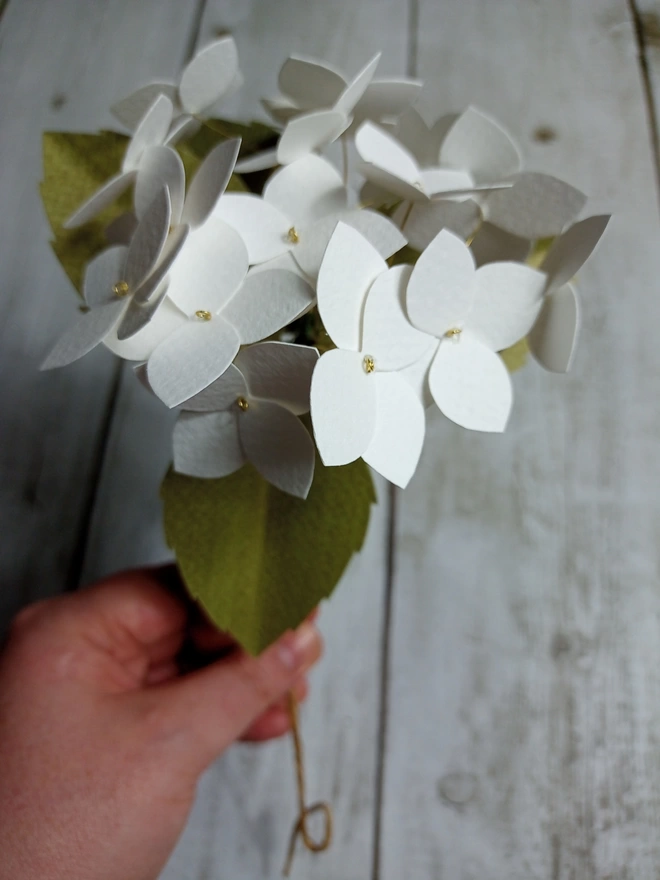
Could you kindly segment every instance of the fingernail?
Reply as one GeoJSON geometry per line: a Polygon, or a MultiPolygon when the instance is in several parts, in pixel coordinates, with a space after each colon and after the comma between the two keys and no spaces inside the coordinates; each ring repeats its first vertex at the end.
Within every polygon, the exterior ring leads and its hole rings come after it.
{"type": "Polygon", "coordinates": [[[278,646],[281,659],[283,663],[289,670],[294,671],[303,667],[313,659],[317,639],[316,628],[310,622],[304,622],[296,631],[286,634],[281,640],[278,646]]]}

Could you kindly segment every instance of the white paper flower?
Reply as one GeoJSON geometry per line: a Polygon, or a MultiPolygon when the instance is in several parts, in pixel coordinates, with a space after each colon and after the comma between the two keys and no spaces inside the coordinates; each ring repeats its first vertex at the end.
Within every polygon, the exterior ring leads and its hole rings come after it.
{"type": "Polygon", "coordinates": [[[310,154],[281,169],[272,176],[266,185],[262,197],[241,193],[229,193],[219,203],[215,214],[238,231],[246,244],[251,264],[259,264],[290,252],[306,276],[316,278],[326,247],[339,219],[359,230],[386,259],[403,247],[407,241],[397,227],[387,218],[373,211],[349,209],[350,194],[334,166],[322,157],[310,154]]]}
{"type": "Polygon", "coordinates": [[[160,154],[156,147],[162,147],[166,140],[172,119],[173,108],[170,99],[161,95],[154,102],[143,117],[127,147],[120,172],[109,180],[69,217],[64,224],[64,229],[72,229],[82,225],[95,217],[110,205],[143,175],[148,175],[158,161],[160,154]]]}
{"type": "Polygon", "coordinates": [[[340,222],[330,241],[319,273],[318,288],[319,311],[327,331],[337,348],[326,353],[320,359],[312,377],[311,412],[315,436],[320,455],[326,465],[342,465],[361,457],[390,481],[402,487],[408,483],[417,465],[425,433],[424,409],[413,389],[396,371],[417,360],[435,340],[414,328],[406,318],[403,301],[406,286],[411,270],[407,265],[390,269],[372,245],[353,228],[340,222]]]}
{"type": "MultiPolygon", "coordinates": [[[[114,246],[104,251],[87,266],[84,282],[84,295],[89,311],[80,316],[59,340],[42,365],[42,369],[64,366],[82,357],[102,342],[115,337],[117,329],[122,323],[131,329],[131,334],[136,334],[151,322],[163,302],[167,289],[167,274],[186,242],[188,227],[182,224],[170,234],[171,205],[167,189],[163,188],[153,201],[138,224],[129,246],[114,246]]],[[[154,333],[166,332],[166,327],[160,323],[154,333]]]]}
{"type": "Polygon", "coordinates": [[[603,215],[588,218],[574,225],[555,241],[540,268],[547,276],[543,307],[528,337],[529,347],[536,360],[547,369],[554,372],[566,372],[570,369],[574,356],[579,332],[580,318],[580,308],[577,292],[571,280],[590,256],[600,239],[610,219],[603,215]]]}
{"type": "Polygon", "coordinates": [[[514,263],[491,263],[476,270],[473,255],[464,242],[444,229],[422,254],[411,274],[406,299],[408,316],[415,327],[436,337],[440,342],[428,375],[430,390],[437,405],[446,416],[458,424],[473,430],[500,432],[505,429],[512,405],[512,388],[508,370],[497,353],[524,337],[533,325],[542,306],[546,279],[545,274],[529,267],[514,263]]]}
{"type": "Polygon", "coordinates": [[[299,83],[298,92],[305,104],[309,104],[315,92],[323,103],[311,105],[288,119],[276,148],[256,154],[237,163],[237,171],[244,173],[272,167],[277,164],[287,165],[309,154],[323,149],[347,131],[352,124],[356,107],[364,96],[373,79],[376,68],[381,57],[379,53],[348,83],[341,79],[343,87],[331,103],[326,103],[329,85],[333,77],[331,69],[308,62],[304,59],[289,59],[283,67],[280,76],[280,87],[284,83],[284,90],[297,89],[295,84],[299,83]]]}
{"type": "Polygon", "coordinates": [[[183,411],[174,429],[174,469],[181,473],[204,478],[218,478],[233,473],[249,460],[265,479],[283,491],[300,498],[306,498],[313,480],[315,457],[314,443],[297,416],[308,411],[311,376],[318,359],[318,352],[314,348],[275,342],[268,342],[243,349],[225,373],[202,392],[183,404],[183,411]]]}
{"type": "Polygon", "coordinates": [[[178,82],[157,82],[146,85],[114,105],[111,110],[114,116],[132,132],[148,108],[159,95],[166,95],[174,106],[174,128],[169,132],[170,138],[180,136],[188,126],[189,120],[206,116],[214,105],[234,92],[242,82],[238,64],[238,55],[236,45],[232,37],[226,36],[212,43],[200,51],[183,70],[178,82]]]}

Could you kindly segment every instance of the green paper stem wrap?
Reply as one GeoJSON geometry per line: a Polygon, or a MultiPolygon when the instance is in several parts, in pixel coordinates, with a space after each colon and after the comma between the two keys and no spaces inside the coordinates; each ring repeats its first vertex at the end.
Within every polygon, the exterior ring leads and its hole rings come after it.
{"type": "Polygon", "coordinates": [[[175,553],[185,585],[220,630],[230,632],[250,654],[258,654],[288,629],[296,628],[316,606],[333,592],[353,554],[362,549],[372,505],[376,499],[369,469],[362,459],[343,467],[326,468],[317,460],[314,483],[306,500],[297,499],[269,485],[250,464],[223,479],[197,479],[169,471],[162,486],[166,540],[175,553]]]}

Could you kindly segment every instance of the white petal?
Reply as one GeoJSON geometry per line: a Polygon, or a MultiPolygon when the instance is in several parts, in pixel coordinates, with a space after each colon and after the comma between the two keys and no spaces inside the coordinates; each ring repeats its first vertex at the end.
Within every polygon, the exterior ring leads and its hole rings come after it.
{"type": "Polygon", "coordinates": [[[297,226],[309,225],[319,219],[347,208],[347,192],[340,175],[335,166],[326,159],[310,153],[278,171],[269,180],[264,188],[263,199],[292,221],[290,225],[297,226]]]}
{"type": "Polygon", "coordinates": [[[171,125],[173,113],[173,103],[167,96],[160,94],[143,117],[129,143],[122,165],[122,172],[137,170],[144,152],[150,147],[163,145],[171,125]]]}
{"type": "Polygon", "coordinates": [[[165,282],[156,292],[152,299],[139,299],[135,296],[131,298],[123,317],[115,331],[118,340],[123,341],[136,335],[148,325],[154,317],[165,299],[167,292],[167,286],[165,282]]]}
{"type": "Polygon", "coordinates": [[[179,417],[173,431],[174,470],[179,473],[200,478],[221,478],[235,472],[245,463],[245,458],[238,435],[237,415],[227,412],[201,414],[184,412],[179,417]]]}
{"type": "Polygon", "coordinates": [[[293,56],[285,61],[279,73],[278,84],[281,91],[292,99],[299,108],[303,110],[332,107],[346,87],[346,81],[338,71],[323,62],[293,56]]]}
{"type": "Polygon", "coordinates": [[[126,191],[136,178],[136,171],[131,171],[127,173],[122,173],[110,179],[72,214],[63,224],[63,229],[74,229],[88,222],[108,207],[126,191]]]}
{"type": "Polygon", "coordinates": [[[286,126],[277,147],[277,161],[283,165],[289,164],[306,155],[322,148],[335,141],[349,125],[350,119],[340,112],[333,110],[319,110],[306,113],[289,121],[286,126]]]}
{"type": "Polygon", "coordinates": [[[166,296],[159,304],[157,309],[143,328],[130,338],[120,341],[117,336],[118,325],[103,339],[103,343],[108,349],[121,358],[131,361],[146,361],[160,343],[180,327],[185,316],[181,312],[166,296]]]}
{"type": "Polygon", "coordinates": [[[181,102],[185,110],[192,115],[201,114],[219,100],[230,88],[238,70],[238,55],[236,45],[232,37],[223,37],[200,51],[185,68],[181,77],[179,92],[181,102]]]}
{"type": "Polygon", "coordinates": [[[176,151],[169,147],[163,146],[157,146],[146,150],[141,161],[136,182],[134,198],[136,217],[141,218],[154,199],[165,186],[169,190],[172,214],[171,222],[176,225],[180,220],[185,192],[185,172],[182,160],[176,151]]]}
{"type": "Polygon", "coordinates": [[[398,370],[412,363],[422,356],[427,349],[435,343],[435,338],[424,333],[412,326],[408,319],[405,308],[405,294],[412,271],[412,266],[401,265],[390,269],[377,277],[368,293],[364,310],[362,351],[373,357],[378,371],[398,370]]]}
{"type": "Polygon", "coordinates": [[[586,202],[586,196],[575,188],[554,177],[548,175],[533,173],[525,173],[518,175],[512,188],[495,191],[488,198],[486,204],[488,220],[508,232],[532,240],[558,235],[578,214],[586,202]]]}
{"type": "Polygon", "coordinates": [[[470,106],[456,121],[443,141],[440,151],[440,163],[448,167],[464,169],[471,173],[476,183],[490,183],[510,176],[518,172],[521,166],[521,157],[516,145],[506,131],[494,120],[470,106]]]}
{"type": "Polygon", "coordinates": [[[469,332],[475,334],[494,351],[503,350],[526,336],[536,320],[542,305],[546,279],[545,274],[520,263],[496,262],[477,269],[477,285],[473,308],[468,318],[469,332]]]}
{"type": "Polygon", "coordinates": [[[278,164],[277,148],[267,150],[261,151],[246,157],[238,161],[235,166],[235,172],[243,174],[250,173],[267,169],[272,168],[278,164]]]}
{"type": "Polygon", "coordinates": [[[489,432],[504,432],[512,405],[512,387],[508,371],[500,357],[470,335],[464,332],[458,340],[442,340],[430,370],[429,377],[430,390],[438,407],[449,419],[468,429],[489,432]]]}
{"type": "Polygon", "coordinates": [[[165,141],[165,145],[172,147],[185,138],[192,137],[201,129],[202,125],[197,119],[191,116],[184,114],[175,119],[170,127],[165,141]]]}
{"type": "Polygon", "coordinates": [[[393,216],[394,222],[403,223],[403,230],[410,246],[422,252],[441,230],[446,229],[454,233],[460,238],[466,240],[478,225],[481,215],[479,204],[469,199],[461,201],[446,200],[413,204],[409,211],[410,205],[403,203],[393,216]]]}
{"type": "Polygon", "coordinates": [[[406,305],[409,319],[420,330],[441,337],[450,329],[462,326],[471,308],[476,290],[475,267],[471,252],[462,240],[447,230],[442,230],[418,259],[409,282],[406,305]]]}
{"type": "Polygon", "coordinates": [[[168,189],[163,187],[146,209],[139,221],[129,247],[126,259],[124,280],[128,283],[130,292],[134,292],[156,265],[161,255],[169,234],[171,215],[171,204],[168,189]]]}
{"type": "Polygon", "coordinates": [[[232,363],[221,376],[196,395],[180,404],[185,411],[206,412],[229,410],[236,405],[239,398],[248,396],[247,384],[241,370],[232,363]]]}
{"type": "Polygon", "coordinates": [[[611,217],[607,215],[591,217],[577,223],[571,227],[555,241],[540,268],[548,275],[548,285],[551,290],[557,289],[570,281],[590,256],[603,234],[611,217]]]}
{"type": "Polygon", "coordinates": [[[248,383],[250,396],[277,402],[291,410],[294,414],[299,415],[309,411],[311,378],[318,359],[318,351],[312,347],[273,341],[269,341],[243,348],[237,356],[235,362],[248,383]]]}
{"type": "Polygon", "coordinates": [[[456,170],[440,167],[431,167],[422,170],[422,178],[424,189],[431,197],[437,197],[446,194],[457,194],[463,192],[470,192],[474,186],[474,180],[467,172],[460,170],[456,170]]]}
{"type": "Polygon", "coordinates": [[[305,428],[295,415],[278,404],[265,401],[250,401],[248,410],[239,414],[238,423],[240,441],[246,457],[263,477],[278,489],[303,499],[307,497],[314,476],[315,454],[314,442],[305,428]]]}
{"type": "Polygon", "coordinates": [[[439,341],[435,340],[434,344],[431,345],[419,359],[412,364],[397,372],[412,388],[421,404],[426,409],[434,403],[429,386],[428,378],[430,366],[434,358],[439,346],[439,341]]]}
{"type": "Polygon", "coordinates": [[[365,299],[369,288],[377,276],[386,271],[387,265],[377,251],[359,232],[343,223],[339,223],[329,243],[319,272],[317,288],[319,312],[326,330],[335,344],[342,349],[358,351],[361,344],[362,317],[365,299]]]}
{"type": "Polygon", "coordinates": [[[385,216],[376,212],[364,210],[345,211],[325,217],[308,227],[302,227],[299,232],[300,241],[292,247],[291,252],[305,274],[314,280],[317,276],[329,242],[339,221],[357,230],[371,243],[384,259],[389,258],[406,244],[406,240],[397,227],[385,216]]]}
{"type": "Polygon", "coordinates": [[[411,107],[404,110],[396,126],[396,136],[398,140],[415,158],[420,168],[438,164],[439,143],[435,143],[431,130],[418,110],[411,107]]]}
{"type": "Polygon", "coordinates": [[[241,143],[240,139],[236,138],[222,142],[212,149],[199,168],[193,178],[186,197],[182,218],[184,222],[195,228],[202,225],[210,215],[224,192],[231,177],[241,143]]]}
{"type": "Polygon", "coordinates": [[[362,456],[368,448],[374,434],[376,423],[376,383],[371,381],[376,374],[364,372],[362,353],[335,349],[324,354],[319,360],[312,377],[311,394],[311,413],[316,443],[321,457],[325,465],[330,466],[346,464],[362,456]]]}
{"type": "Polygon", "coordinates": [[[210,321],[191,319],[186,321],[157,347],[149,359],[147,370],[149,382],[155,394],[170,407],[176,406],[200,392],[225,372],[239,350],[240,343],[235,331],[227,322],[216,316],[210,321]]]}
{"type": "Polygon", "coordinates": [[[241,238],[231,227],[214,217],[210,217],[203,225],[191,231],[184,247],[171,268],[169,294],[173,301],[189,316],[200,310],[216,313],[225,306],[239,288],[245,277],[248,269],[248,254],[241,238]]]}
{"type": "Polygon", "coordinates": [[[397,373],[374,373],[377,394],[377,411],[375,433],[363,457],[366,462],[389,481],[402,488],[406,487],[416,469],[422,449],[425,435],[425,418],[424,407],[409,384],[397,373]]]}
{"type": "Polygon", "coordinates": [[[241,288],[222,311],[223,316],[235,329],[243,345],[257,342],[273,334],[300,315],[314,300],[314,291],[306,281],[295,273],[285,270],[274,269],[249,275],[241,288]]]}
{"type": "Polygon", "coordinates": [[[485,221],[479,228],[470,246],[477,266],[481,266],[496,261],[524,262],[529,255],[531,248],[529,239],[513,235],[485,221]]]}
{"type": "Polygon", "coordinates": [[[136,129],[146,113],[159,95],[165,94],[175,106],[178,99],[178,89],[173,83],[160,83],[151,83],[140,88],[130,95],[113,105],[110,109],[115,118],[132,131],[136,129]]]}
{"type": "Polygon", "coordinates": [[[569,283],[547,295],[537,321],[528,337],[529,348],[537,361],[550,371],[564,373],[570,369],[574,358],[580,327],[580,308],[576,290],[569,283]]]}
{"type": "Polygon", "coordinates": [[[79,359],[101,343],[119,320],[126,304],[119,300],[95,308],[77,318],[75,322],[60,338],[47,357],[41,365],[40,369],[45,370],[65,366],[79,359]]]}
{"type": "Polygon", "coordinates": [[[261,197],[248,193],[226,193],[215,208],[213,216],[219,218],[233,228],[241,236],[247,249],[250,264],[258,264],[274,258],[290,249],[292,245],[287,236],[292,224],[290,220],[281,211],[261,197]]]}
{"type": "Polygon", "coordinates": [[[356,147],[363,164],[360,170],[373,182],[390,192],[415,201],[427,199],[422,179],[422,172],[413,155],[393,137],[381,128],[367,121],[357,131],[355,141],[356,147]]]}
{"type": "Polygon", "coordinates": [[[137,218],[133,212],[127,212],[120,215],[110,222],[104,231],[106,239],[110,245],[128,245],[136,230],[138,222],[137,218]]]}
{"type": "Polygon", "coordinates": [[[300,114],[301,108],[296,104],[286,99],[279,98],[277,99],[262,99],[261,104],[270,116],[278,123],[284,124],[294,117],[300,114]]]}
{"type": "Polygon", "coordinates": [[[385,118],[397,117],[407,108],[417,100],[422,87],[422,81],[405,78],[377,79],[370,83],[363,96],[353,110],[353,123],[356,127],[366,119],[377,122],[385,118]]]}
{"type": "Polygon", "coordinates": [[[127,248],[123,246],[116,246],[103,251],[87,265],[84,278],[84,295],[86,303],[92,308],[111,302],[116,301],[116,295],[113,290],[114,285],[124,277],[124,270],[127,252],[127,248]]]}
{"type": "Polygon", "coordinates": [[[372,81],[382,54],[379,52],[374,56],[347,86],[334,105],[334,109],[339,111],[347,116],[351,116],[355,107],[365,93],[369,85],[372,81]]]}

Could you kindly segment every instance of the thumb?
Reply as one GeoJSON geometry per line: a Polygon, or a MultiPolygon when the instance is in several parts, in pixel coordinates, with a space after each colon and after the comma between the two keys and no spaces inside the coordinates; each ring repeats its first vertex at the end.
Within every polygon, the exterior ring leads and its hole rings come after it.
{"type": "Polygon", "coordinates": [[[200,772],[244,733],[267,708],[282,698],[306,670],[318,660],[322,652],[321,636],[313,623],[306,621],[294,632],[289,632],[256,658],[237,650],[229,657],[142,695],[158,701],[157,714],[164,735],[168,741],[181,745],[196,774],[200,772]]]}

